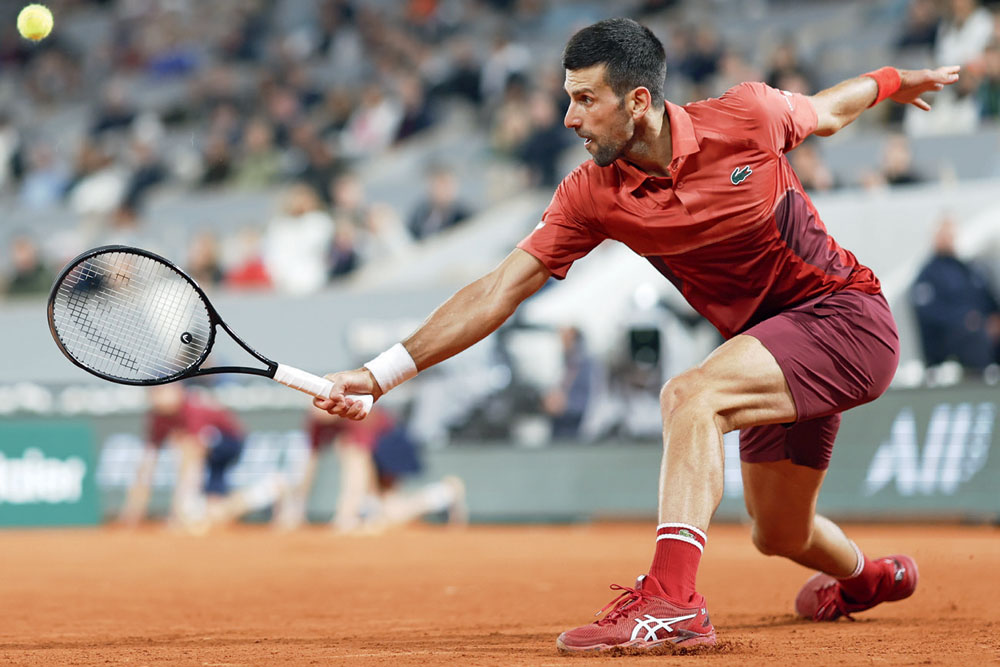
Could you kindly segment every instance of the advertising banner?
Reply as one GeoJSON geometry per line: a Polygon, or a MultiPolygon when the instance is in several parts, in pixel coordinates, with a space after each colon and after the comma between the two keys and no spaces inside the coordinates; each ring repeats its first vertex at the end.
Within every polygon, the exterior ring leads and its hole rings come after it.
{"type": "MultiPolygon", "coordinates": [[[[1000,518],[1000,460],[997,438],[1000,392],[995,387],[977,386],[891,391],[876,401],[845,413],[818,505],[819,511],[835,518],[867,520],[922,518],[993,520],[1000,518]]],[[[473,521],[542,521],[655,516],[662,444],[614,438],[587,444],[519,447],[508,441],[458,441],[424,451],[424,480],[454,474],[464,478],[473,521]]],[[[99,415],[80,422],[0,420],[0,524],[41,525],[94,522],[99,507],[94,492],[95,479],[106,516],[115,515],[134,476],[144,446],[145,416],[135,413],[99,415]],[[95,472],[92,455],[94,438],[101,445],[95,472]]],[[[293,485],[302,480],[309,453],[301,409],[261,408],[237,411],[248,432],[245,448],[230,480],[237,489],[277,474],[293,485]]],[[[724,494],[715,519],[745,520],[738,433],[725,435],[724,494]]],[[[337,457],[327,449],[320,458],[307,511],[312,520],[326,520],[333,514],[339,480],[337,457]]],[[[174,486],[177,463],[174,451],[163,449],[153,480],[152,515],[164,516],[174,486]]]]}
{"type": "Polygon", "coordinates": [[[997,417],[1000,410],[1000,390],[983,386],[968,388],[929,389],[890,392],[875,402],[845,413],[832,464],[820,501],[821,506],[829,506],[841,514],[890,518],[932,515],[962,517],[1000,517],[1000,463],[998,455],[997,417]]]}
{"type": "Polygon", "coordinates": [[[95,479],[95,446],[92,426],[87,422],[29,421],[0,421],[0,526],[59,526],[96,524],[100,517],[99,501],[95,479]]]}

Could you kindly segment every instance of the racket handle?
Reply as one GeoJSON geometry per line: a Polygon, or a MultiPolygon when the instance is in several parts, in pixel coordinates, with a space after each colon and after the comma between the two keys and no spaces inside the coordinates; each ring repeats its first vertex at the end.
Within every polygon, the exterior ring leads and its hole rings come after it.
{"type": "MultiPolygon", "coordinates": [[[[290,387],[319,398],[327,398],[333,388],[333,383],[327,379],[299,369],[282,364],[278,364],[273,378],[277,381],[290,387]]],[[[364,411],[362,416],[367,416],[373,406],[373,397],[369,395],[350,395],[346,396],[352,400],[361,401],[364,405],[364,411]]]]}

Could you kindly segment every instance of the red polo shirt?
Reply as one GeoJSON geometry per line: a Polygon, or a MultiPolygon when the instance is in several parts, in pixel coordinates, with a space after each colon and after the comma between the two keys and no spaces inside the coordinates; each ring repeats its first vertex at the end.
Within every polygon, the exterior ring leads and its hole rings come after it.
{"type": "Polygon", "coordinates": [[[743,83],[719,98],[678,106],[665,101],[670,126],[673,154],[668,177],[652,177],[622,159],[602,168],[591,160],[579,166],[561,182],[538,227],[517,246],[538,258],[557,278],[564,278],[571,264],[608,238],[620,241],[648,260],[678,288],[691,305],[728,338],[789,307],[819,295],[849,288],[877,294],[881,288],[874,274],[831,238],[785,155],[816,129],[817,117],[810,101],[802,95],[779,91],[761,83],[743,83]]]}

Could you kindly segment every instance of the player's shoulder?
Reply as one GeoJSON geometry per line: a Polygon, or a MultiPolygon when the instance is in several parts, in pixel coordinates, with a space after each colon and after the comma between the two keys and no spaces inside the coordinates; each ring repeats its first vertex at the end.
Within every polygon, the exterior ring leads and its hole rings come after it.
{"type": "Polygon", "coordinates": [[[580,164],[567,174],[558,184],[554,197],[565,204],[577,205],[581,202],[590,198],[594,188],[599,188],[604,178],[601,169],[589,161],[580,164]]]}
{"type": "Polygon", "coordinates": [[[602,211],[612,204],[620,191],[623,175],[616,162],[604,168],[589,160],[580,164],[564,177],[556,188],[547,210],[549,214],[560,213],[567,219],[582,223],[599,219],[602,211]]]}
{"type": "Polygon", "coordinates": [[[748,109],[758,105],[771,94],[779,92],[762,82],[756,81],[747,81],[733,86],[717,97],[709,98],[689,103],[683,107],[688,113],[694,116],[702,116],[714,113],[730,113],[735,109],[748,109]]]}
{"type": "Polygon", "coordinates": [[[563,178],[562,183],[593,182],[597,179],[601,179],[601,173],[605,170],[595,164],[592,160],[588,159],[577,166],[563,178]]]}
{"type": "Polygon", "coordinates": [[[738,84],[730,88],[717,98],[711,98],[691,103],[684,106],[697,132],[702,135],[727,136],[744,140],[752,140],[759,135],[767,133],[776,120],[794,111],[794,102],[789,93],[777,90],[762,82],[750,81],[738,84]]]}

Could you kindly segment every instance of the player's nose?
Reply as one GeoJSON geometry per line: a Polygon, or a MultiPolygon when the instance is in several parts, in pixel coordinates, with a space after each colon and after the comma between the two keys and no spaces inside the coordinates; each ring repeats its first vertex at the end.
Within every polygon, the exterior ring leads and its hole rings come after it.
{"type": "Polygon", "coordinates": [[[571,104],[568,109],[564,117],[564,126],[571,130],[580,127],[582,121],[576,113],[574,104],[571,104]]]}

